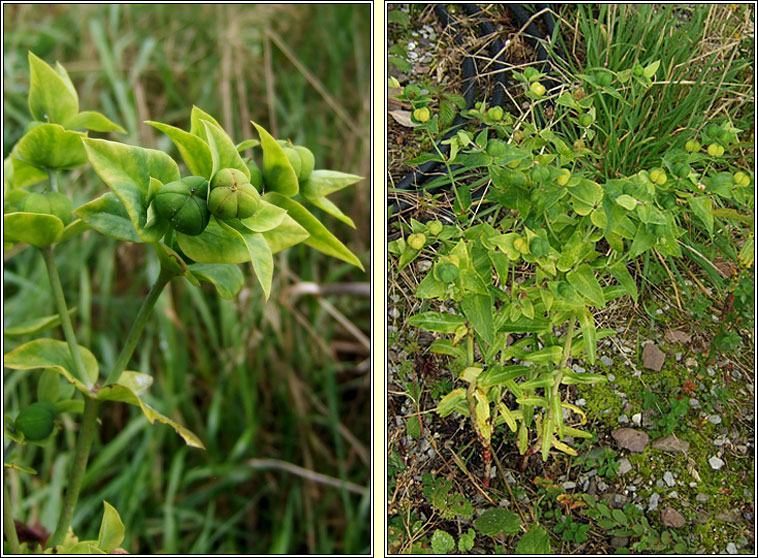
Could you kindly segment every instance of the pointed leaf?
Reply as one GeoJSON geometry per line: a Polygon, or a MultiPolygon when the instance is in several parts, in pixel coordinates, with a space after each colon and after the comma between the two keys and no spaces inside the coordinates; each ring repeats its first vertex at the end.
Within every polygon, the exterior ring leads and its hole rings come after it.
{"type": "Polygon", "coordinates": [[[81,140],[86,136],[78,132],[67,131],[61,125],[49,123],[36,126],[24,135],[15,146],[13,151],[14,155],[30,165],[40,168],[63,169],[72,169],[85,164],[88,158],[81,140]]]}
{"type": "Polygon", "coordinates": [[[117,132],[123,134],[127,134],[126,130],[119,125],[113,122],[104,115],[96,111],[82,111],[77,114],[68,120],[63,125],[65,129],[73,130],[85,129],[100,132],[117,132]]]}
{"type": "Polygon", "coordinates": [[[338,206],[337,206],[326,197],[311,197],[303,193],[303,197],[312,204],[321,209],[328,214],[338,219],[353,228],[356,228],[353,220],[341,211],[338,206]]]}
{"type": "Polygon", "coordinates": [[[35,120],[42,122],[49,122],[62,124],[78,113],[79,106],[77,94],[69,88],[70,81],[61,76],[58,72],[33,53],[29,51],[30,81],[29,94],[28,98],[30,113],[35,120]]]}
{"type": "Polygon", "coordinates": [[[250,171],[237,150],[233,142],[226,132],[218,125],[203,119],[202,123],[205,128],[208,145],[210,149],[212,164],[212,176],[219,170],[229,168],[234,168],[242,172],[250,180],[250,171]]]}
{"type": "Polygon", "coordinates": [[[151,121],[146,121],[146,123],[165,133],[172,141],[177,148],[182,158],[192,175],[197,176],[201,176],[209,180],[212,178],[212,158],[210,149],[208,145],[202,138],[173,126],[159,122],[151,121]]]}
{"type": "Polygon", "coordinates": [[[656,236],[650,231],[649,226],[641,223],[638,226],[635,234],[628,254],[631,259],[635,258],[654,246],[657,240],[656,236]]]}
{"type": "Polygon", "coordinates": [[[309,212],[300,204],[276,192],[270,192],[263,196],[265,200],[286,210],[289,216],[299,223],[310,235],[304,242],[309,246],[325,254],[352,264],[365,271],[359,259],[330,232],[309,212]]]}
{"type": "Polygon", "coordinates": [[[273,275],[273,271],[274,265],[272,252],[261,233],[255,233],[243,228],[237,229],[223,223],[222,226],[239,235],[245,243],[249,252],[252,265],[259,283],[263,289],[266,300],[269,298],[273,275]]]}
{"type": "Polygon", "coordinates": [[[18,188],[22,188],[33,185],[48,179],[48,173],[27,163],[12,153],[4,160],[4,174],[3,178],[5,186],[5,195],[7,195],[9,190],[18,188]]]}
{"type": "Polygon", "coordinates": [[[411,326],[436,332],[443,333],[454,333],[458,327],[465,324],[465,318],[461,316],[444,313],[434,312],[424,312],[411,317],[408,322],[411,326]]]}
{"type": "Polygon", "coordinates": [[[700,197],[693,197],[688,199],[688,203],[692,209],[694,214],[704,223],[709,234],[713,233],[714,218],[712,211],[712,202],[711,198],[704,196],[700,197]]]}
{"type": "Polygon", "coordinates": [[[309,232],[289,215],[285,215],[282,223],[272,230],[264,232],[263,235],[274,254],[292,246],[299,244],[309,237],[309,232]]]}
{"type": "Polygon", "coordinates": [[[261,145],[263,152],[263,162],[262,171],[266,190],[272,192],[276,192],[284,196],[292,196],[298,193],[299,187],[296,174],[281,146],[266,130],[254,122],[250,121],[255,127],[261,139],[261,145]]]}
{"type": "Polygon", "coordinates": [[[202,449],[206,449],[198,437],[186,428],[158,412],[145,403],[129,388],[120,384],[114,385],[106,385],[97,392],[97,400],[104,400],[121,402],[140,407],[147,420],[152,424],[156,421],[170,425],[182,437],[187,445],[202,449]]]}
{"type": "Polygon", "coordinates": [[[587,352],[588,360],[590,364],[595,364],[596,353],[597,337],[594,319],[589,309],[585,308],[578,315],[577,317],[579,321],[582,334],[587,352]]]}
{"type": "Polygon", "coordinates": [[[309,177],[300,185],[302,196],[309,197],[323,197],[363,180],[363,177],[338,171],[317,169],[313,171],[309,177]]]}
{"type": "Polygon", "coordinates": [[[538,555],[551,554],[552,552],[549,541],[550,537],[546,530],[538,525],[532,527],[518,542],[515,549],[515,554],[530,555],[538,555]]]}
{"type": "Polygon", "coordinates": [[[566,275],[566,279],[571,286],[575,288],[577,292],[585,298],[593,303],[596,307],[601,308],[605,307],[605,298],[601,287],[592,268],[587,264],[582,264],[575,270],[569,271],[566,275]]]}
{"type": "Polygon", "coordinates": [[[494,323],[492,309],[494,304],[491,296],[472,293],[464,296],[461,303],[461,307],[465,316],[472,325],[475,331],[489,344],[493,343],[494,335],[494,323]]]}
{"type": "Polygon", "coordinates": [[[429,351],[433,353],[440,354],[461,358],[465,358],[466,354],[464,349],[462,347],[454,345],[449,339],[436,339],[429,347],[429,351]]]}
{"type": "Polygon", "coordinates": [[[97,173],[116,195],[124,206],[135,229],[143,242],[154,242],[160,239],[165,232],[165,221],[156,225],[147,229],[147,214],[150,180],[151,176],[164,184],[180,179],[178,165],[164,152],[107,141],[86,138],[84,142],[90,162],[97,173]]]}
{"type": "Polygon", "coordinates": [[[142,242],[123,204],[112,191],[107,193],[85,204],[74,210],[74,214],[90,227],[104,235],[119,240],[138,243],[142,242]]]}
{"type": "Polygon", "coordinates": [[[104,512],[98,537],[97,546],[106,553],[109,553],[120,545],[124,538],[125,532],[125,528],[117,511],[107,502],[103,500],[104,508],[104,512]]]}
{"type": "Polygon", "coordinates": [[[442,417],[445,417],[449,415],[453,412],[458,412],[462,405],[463,406],[467,407],[465,391],[463,388],[456,388],[441,399],[436,408],[436,412],[442,417]]]}
{"type": "Polygon", "coordinates": [[[270,231],[281,225],[284,220],[287,213],[285,210],[266,201],[261,199],[258,210],[253,216],[240,220],[243,225],[252,231],[261,233],[270,231]]]}
{"type": "Polygon", "coordinates": [[[87,392],[95,383],[98,377],[98,363],[93,354],[85,347],[79,345],[80,356],[85,369],[85,378],[79,380],[76,376],[74,363],[67,342],[44,338],[34,340],[24,344],[4,355],[4,366],[17,370],[28,370],[41,368],[45,369],[49,368],[57,371],[83,392],[87,392]]]}
{"type": "Polygon", "coordinates": [[[190,272],[199,280],[208,282],[213,284],[221,297],[227,299],[232,299],[236,297],[244,285],[244,276],[238,265],[226,264],[214,264],[196,263],[189,266],[190,272]]]}
{"type": "MultiPolygon", "coordinates": [[[[60,314],[53,315],[27,320],[21,323],[2,329],[5,336],[19,336],[36,334],[45,329],[56,326],[60,324],[60,314]]],[[[76,307],[69,309],[69,315],[72,316],[76,313],[76,307]]]]}
{"type": "Polygon", "coordinates": [[[636,284],[623,261],[619,261],[608,268],[611,273],[628,294],[632,297],[635,303],[637,303],[638,297],[638,292],[636,284]]]}
{"type": "Polygon", "coordinates": [[[142,395],[150,388],[153,383],[153,378],[151,375],[134,371],[123,371],[117,383],[126,387],[127,387],[138,396],[142,395]]]}
{"type": "Polygon", "coordinates": [[[191,122],[190,133],[199,137],[207,144],[208,140],[206,130],[201,121],[204,120],[211,122],[223,130],[223,128],[216,119],[196,106],[193,106],[191,113],[191,122]]]}
{"type": "Polygon", "coordinates": [[[211,217],[209,224],[201,235],[191,236],[176,231],[176,238],[180,248],[191,259],[200,263],[219,263],[238,264],[250,261],[250,255],[247,246],[241,236],[221,226],[215,217],[211,217]]]}

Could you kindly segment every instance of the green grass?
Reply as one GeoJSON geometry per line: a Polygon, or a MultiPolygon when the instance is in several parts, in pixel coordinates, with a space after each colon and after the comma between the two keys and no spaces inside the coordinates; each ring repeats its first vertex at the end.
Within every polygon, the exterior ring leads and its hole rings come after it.
{"type": "MultiPolygon", "coordinates": [[[[106,405],[73,525],[80,538],[96,538],[104,499],[117,508],[126,526],[125,548],[133,553],[365,553],[369,551],[369,497],[346,490],[344,482],[369,487],[370,395],[368,369],[357,366],[367,355],[317,298],[283,293],[301,280],[322,283],[368,280],[364,274],[302,246],[275,256],[277,270],[270,300],[266,304],[248,265],[244,290],[235,301],[220,300],[212,290],[174,281],[161,298],[129,367],[156,377],[147,402],[199,435],[208,451],[188,449],[169,427],[149,424],[128,406],[106,405]],[[251,467],[249,460],[274,458],[344,481],[342,489],[315,482],[281,469],[251,467]]],[[[179,159],[169,140],[140,122],[152,118],[186,128],[192,103],[215,115],[237,141],[254,136],[249,119],[313,150],[317,168],[333,168],[365,176],[370,174],[370,16],[370,6],[119,5],[38,7],[5,5],[5,156],[27,125],[28,48],[49,62],[64,62],[79,90],[81,105],[100,110],[129,131],[123,141],[167,150],[179,159]]],[[[79,343],[89,345],[105,370],[112,364],[158,265],[152,250],[89,233],[59,248],[57,255],[67,300],[79,308],[75,321],[79,343]]],[[[38,477],[12,472],[8,478],[17,519],[52,529],[57,519],[77,423],[66,418],[64,430],[48,448],[25,447],[10,457],[38,469],[38,477]]],[[[53,312],[44,265],[36,252],[26,248],[5,261],[5,325],[53,312]]],[[[366,265],[369,252],[369,182],[365,181],[334,199],[360,226],[357,232],[319,215],[366,265]]],[[[37,373],[5,373],[5,410],[12,415],[35,399],[37,373]]],[[[370,331],[370,300],[348,295],[330,295],[325,298],[364,334],[370,331]]],[[[75,207],[107,189],[88,165],[64,180],[75,207]]],[[[6,339],[6,351],[28,339],[6,339]]]]}

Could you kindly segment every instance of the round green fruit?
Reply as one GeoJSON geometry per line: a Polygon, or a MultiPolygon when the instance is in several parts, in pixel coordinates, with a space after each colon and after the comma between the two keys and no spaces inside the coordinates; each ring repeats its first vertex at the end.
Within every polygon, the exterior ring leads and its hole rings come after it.
{"type": "Polygon", "coordinates": [[[675,175],[681,178],[686,178],[693,171],[688,163],[682,161],[677,163],[673,165],[673,171],[675,175]]]}
{"type": "Polygon", "coordinates": [[[413,117],[417,122],[421,123],[425,123],[430,119],[431,115],[430,110],[426,107],[421,107],[413,110],[413,117]]]}
{"type": "Polygon", "coordinates": [[[569,181],[571,177],[571,172],[567,169],[561,169],[561,173],[556,179],[556,183],[561,186],[566,186],[569,181]]]}
{"type": "Polygon", "coordinates": [[[427,223],[427,229],[430,234],[434,236],[438,235],[442,232],[443,228],[442,223],[438,220],[434,220],[427,223]]]}
{"type": "Polygon", "coordinates": [[[536,237],[531,240],[529,247],[531,254],[538,258],[544,256],[548,253],[550,249],[550,245],[548,241],[540,237],[536,237]]]}
{"type": "Polygon", "coordinates": [[[743,172],[739,171],[733,175],[733,177],[736,184],[743,187],[749,186],[750,182],[750,177],[743,172]]]}
{"type": "Polygon", "coordinates": [[[412,249],[417,251],[421,250],[424,246],[426,242],[426,236],[422,233],[414,233],[409,236],[407,242],[408,246],[412,249]]]}
{"type": "Polygon", "coordinates": [[[208,190],[208,182],[204,177],[190,176],[163,185],[156,194],[153,201],[155,211],[161,217],[169,221],[175,230],[186,235],[195,236],[201,234],[207,226],[210,219],[210,213],[206,201],[208,190]]]}
{"type": "Polygon", "coordinates": [[[504,112],[501,106],[494,106],[489,109],[487,113],[488,117],[492,120],[499,121],[503,118],[504,112]]]}
{"type": "Polygon", "coordinates": [[[593,123],[593,119],[592,114],[588,113],[584,113],[579,116],[579,124],[584,127],[588,127],[593,123]]]}
{"type": "Polygon", "coordinates": [[[613,78],[612,74],[606,71],[598,72],[596,76],[596,82],[601,86],[606,87],[611,85],[613,78]]]}
{"type": "Polygon", "coordinates": [[[542,97],[546,92],[546,88],[539,82],[533,82],[530,86],[530,91],[538,97],[542,97]]]}
{"type": "Polygon", "coordinates": [[[32,404],[21,411],[16,419],[14,423],[14,427],[23,434],[26,439],[32,441],[37,441],[45,439],[53,432],[54,424],[54,419],[57,413],[54,405],[49,402],[38,402],[32,404]]]}
{"type": "Polygon", "coordinates": [[[724,147],[716,143],[713,143],[708,146],[707,150],[708,154],[712,157],[721,157],[724,153],[724,147]]]}
{"type": "Polygon", "coordinates": [[[293,168],[297,177],[299,182],[306,180],[310,175],[314,168],[315,160],[311,151],[302,146],[288,146],[283,148],[284,152],[293,168]]]}
{"type": "Polygon", "coordinates": [[[497,139],[490,139],[487,144],[486,150],[489,155],[493,157],[499,157],[504,156],[506,152],[507,144],[503,140],[497,139]]]}
{"type": "Polygon", "coordinates": [[[667,176],[663,170],[659,168],[655,168],[650,171],[649,176],[651,181],[659,185],[665,184],[667,180],[667,176]]]}
{"type": "Polygon", "coordinates": [[[520,237],[513,240],[513,245],[516,250],[523,255],[529,254],[530,248],[529,241],[524,237],[520,237]]]}
{"type": "Polygon", "coordinates": [[[10,213],[20,211],[20,207],[21,201],[30,193],[26,190],[18,188],[6,192],[4,199],[4,213],[10,213]]]}
{"type": "Polygon", "coordinates": [[[222,220],[237,219],[242,219],[252,216],[259,207],[259,195],[257,191],[251,184],[243,173],[237,169],[227,168],[219,171],[215,174],[211,182],[211,188],[208,200],[208,208],[213,215],[222,220]]]}
{"type": "Polygon", "coordinates": [[[688,140],[685,144],[685,150],[690,153],[699,151],[701,147],[700,143],[698,141],[694,140],[688,140]]]}

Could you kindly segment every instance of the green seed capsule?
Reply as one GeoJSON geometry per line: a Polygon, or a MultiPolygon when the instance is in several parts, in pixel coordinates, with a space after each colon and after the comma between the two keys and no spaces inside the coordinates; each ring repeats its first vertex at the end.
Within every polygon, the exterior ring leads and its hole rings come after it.
{"type": "Polygon", "coordinates": [[[153,202],[155,210],[159,216],[169,221],[178,232],[192,236],[200,235],[205,229],[210,219],[210,214],[206,202],[208,187],[208,182],[204,177],[191,176],[164,185],[158,190],[153,202]]]}
{"type": "Polygon", "coordinates": [[[420,250],[424,247],[426,240],[426,236],[422,233],[414,233],[409,236],[407,242],[408,246],[414,250],[420,250]]]}
{"type": "Polygon", "coordinates": [[[21,411],[16,419],[14,423],[14,427],[23,434],[27,440],[33,441],[37,441],[45,439],[52,433],[54,426],[53,422],[56,415],[55,407],[49,402],[38,402],[32,404],[21,411]]]}
{"type": "Polygon", "coordinates": [[[242,219],[252,216],[258,208],[259,202],[259,194],[242,172],[236,169],[221,169],[213,178],[208,203],[208,208],[213,215],[222,220],[237,219],[242,219]]]}

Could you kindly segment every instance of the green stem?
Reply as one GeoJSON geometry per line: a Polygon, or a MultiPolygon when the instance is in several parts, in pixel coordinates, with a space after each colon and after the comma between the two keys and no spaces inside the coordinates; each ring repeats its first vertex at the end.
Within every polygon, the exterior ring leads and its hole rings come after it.
{"type": "Polygon", "coordinates": [[[78,379],[87,384],[85,370],[69,314],[64,295],[59,275],[55,264],[53,246],[41,249],[41,251],[46,265],[55,303],[61,322],[61,326],[72,356],[75,369],[74,372],[78,379]]]}
{"type": "Polygon", "coordinates": [[[125,344],[111,372],[106,380],[106,385],[112,384],[116,384],[129,361],[136,347],[142,332],[155,305],[161,293],[170,280],[175,274],[162,267],[159,275],[143,303],[133,324],[129,333],[125,344]]]}
{"type": "Polygon", "coordinates": [[[12,513],[10,496],[5,481],[5,473],[3,476],[3,514],[4,530],[8,543],[10,554],[21,554],[21,550],[12,513]]]}
{"type": "Polygon", "coordinates": [[[572,341],[575,328],[575,319],[573,314],[569,320],[569,324],[563,349],[563,353],[560,368],[553,389],[553,397],[558,397],[558,393],[563,374],[563,369],[567,367],[568,362],[570,358],[572,341]]]}
{"type": "Polygon", "coordinates": [[[72,463],[64,500],[63,509],[58,521],[56,529],[47,546],[53,547],[63,543],[69,528],[78,499],[95,433],[99,403],[96,399],[85,395],[85,403],[83,417],[72,463]]]}
{"type": "Polygon", "coordinates": [[[55,192],[58,192],[58,188],[56,170],[54,169],[48,169],[49,182],[51,190],[55,192]]]}
{"type": "Polygon", "coordinates": [[[474,339],[473,334],[467,336],[467,366],[473,366],[474,362],[474,339]]]}

